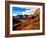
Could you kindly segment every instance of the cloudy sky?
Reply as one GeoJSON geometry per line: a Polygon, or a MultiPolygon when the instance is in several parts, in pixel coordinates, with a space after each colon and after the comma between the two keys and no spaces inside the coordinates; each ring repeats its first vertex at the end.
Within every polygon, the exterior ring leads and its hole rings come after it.
{"type": "Polygon", "coordinates": [[[34,14],[35,9],[33,8],[29,8],[17,7],[12,7],[12,12],[13,16],[20,15],[25,15],[23,14],[30,15],[34,14]]]}

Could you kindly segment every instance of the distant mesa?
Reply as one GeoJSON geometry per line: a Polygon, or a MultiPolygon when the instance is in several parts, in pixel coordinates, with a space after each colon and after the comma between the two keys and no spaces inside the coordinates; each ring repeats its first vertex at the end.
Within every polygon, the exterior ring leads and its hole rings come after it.
{"type": "Polygon", "coordinates": [[[30,18],[32,16],[30,15],[18,15],[13,17],[20,18],[30,18]]]}

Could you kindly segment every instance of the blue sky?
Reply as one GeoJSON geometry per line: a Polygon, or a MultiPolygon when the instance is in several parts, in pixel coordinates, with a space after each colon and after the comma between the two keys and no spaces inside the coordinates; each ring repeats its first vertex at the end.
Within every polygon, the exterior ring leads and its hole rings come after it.
{"type": "Polygon", "coordinates": [[[27,10],[31,10],[33,8],[28,8],[16,7],[12,7],[12,13],[15,14],[20,14],[21,16],[22,12],[25,12],[27,10]]]}

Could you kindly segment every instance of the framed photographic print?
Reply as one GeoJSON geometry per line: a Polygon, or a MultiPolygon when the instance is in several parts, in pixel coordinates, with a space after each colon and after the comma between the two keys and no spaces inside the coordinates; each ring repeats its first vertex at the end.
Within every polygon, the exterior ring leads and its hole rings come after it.
{"type": "Polygon", "coordinates": [[[45,30],[44,32],[45,28],[44,30],[45,24],[44,26],[45,20],[44,16],[45,18],[45,11],[44,13],[45,10],[44,5],[45,7],[44,3],[30,2],[26,2],[12,1],[6,1],[5,6],[5,36],[8,37],[12,37],[23,36],[27,36],[40,35],[44,35],[45,34],[45,30]]]}

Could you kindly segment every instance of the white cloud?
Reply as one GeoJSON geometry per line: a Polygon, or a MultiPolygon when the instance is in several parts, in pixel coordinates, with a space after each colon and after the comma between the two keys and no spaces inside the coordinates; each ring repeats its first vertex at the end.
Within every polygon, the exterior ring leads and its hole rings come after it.
{"type": "Polygon", "coordinates": [[[17,14],[12,14],[13,16],[17,16],[17,14]]]}
{"type": "Polygon", "coordinates": [[[37,8],[35,8],[33,9],[24,11],[23,13],[22,11],[22,15],[26,14],[27,15],[34,15],[34,13],[37,8]]]}

